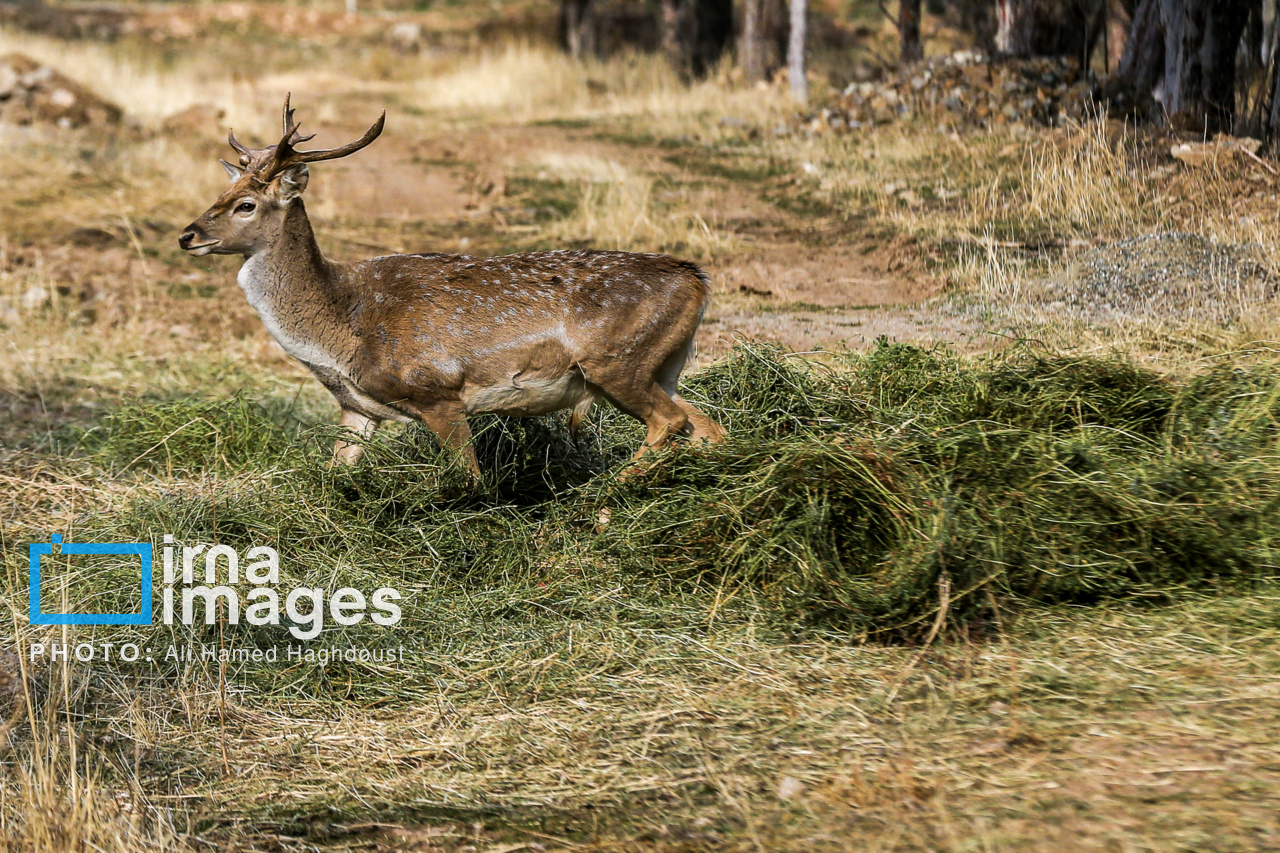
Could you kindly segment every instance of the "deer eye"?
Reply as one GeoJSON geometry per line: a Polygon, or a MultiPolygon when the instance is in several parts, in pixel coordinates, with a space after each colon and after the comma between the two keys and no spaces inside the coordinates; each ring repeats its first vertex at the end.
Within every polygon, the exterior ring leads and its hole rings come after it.
{"type": "Polygon", "coordinates": [[[246,200],[239,203],[235,208],[235,212],[252,213],[256,208],[256,204],[252,201],[246,200]]]}

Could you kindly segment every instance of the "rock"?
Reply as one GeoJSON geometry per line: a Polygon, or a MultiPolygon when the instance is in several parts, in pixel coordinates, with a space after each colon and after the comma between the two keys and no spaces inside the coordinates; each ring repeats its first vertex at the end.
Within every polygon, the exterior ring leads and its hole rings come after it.
{"type": "Polygon", "coordinates": [[[1197,235],[1170,231],[1133,238],[1088,250],[1077,256],[1061,277],[1045,282],[1029,300],[1042,305],[1065,303],[1069,310],[1064,312],[1093,319],[1188,319],[1223,324],[1235,321],[1243,306],[1261,304],[1280,296],[1280,282],[1269,269],[1258,246],[1217,243],[1197,235]]]}
{"type": "Polygon", "coordinates": [[[1221,157],[1232,158],[1239,157],[1251,159],[1261,147],[1262,141],[1257,139],[1233,137],[1225,134],[1218,134],[1211,142],[1203,143],[1191,142],[1174,145],[1170,150],[1170,156],[1189,166],[1196,167],[1201,166],[1210,161],[1217,162],[1221,157]]]}
{"type": "Polygon", "coordinates": [[[842,90],[840,106],[824,121],[827,127],[839,130],[906,117],[930,118],[945,125],[973,124],[980,126],[1012,122],[1056,127],[1067,116],[1083,118],[1094,108],[1089,84],[1082,79],[1075,59],[1011,60],[988,66],[983,56],[966,50],[950,56],[930,59],[905,74],[876,83],[855,79],[842,90]]]}
{"type": "Polygon", "coordinates": [[[69,109],[75,105],[77,98],[75,94],[65,88],[58,88],[49,93],[49,100],[51,104],[64,110],[69,109]]]}
{"type": "Polygon", "coordinates": [[[35,311],[49,304],[50,300],[50,292],[44,288],[37,285],[29,288],[24,292],[21,300],[23,308],[28,311],[35,311]]]}
{"type": "Polygon", "coordinates": [[[1211,158],[1216,151],[1212,145],[1196,143],[1184,143],[1175,145],[1171,148],[1170,153],[1172,157],[1189,166],[1196,167],[1201,166],[1211,158]]]}
{"type": "Polygon", "coordinates": [[[43,65],[22,54],[10,54],[0,58],[0,122],[23,125],[38,123],[52,124],[68,128],[119,125],[123,118],[123,111],[116,105],[100,97],[50,66],[43,65]]]}
{"type": "Polygon", "coordinates": [[[164,134],[179,136],[205,136],[211,133],[219,133],[222,129],[222,122],[226,115],[225,110],[209,104],[196,104],[172,114],[163,119],[161,123],[161,130],[164,134]]]}
{"type": "Polygon", "coordinates": [[[0,100],[9,98],[14,92],[18,85],[19,79],[17,73],[8,65],[0,65],[0,100]]]}

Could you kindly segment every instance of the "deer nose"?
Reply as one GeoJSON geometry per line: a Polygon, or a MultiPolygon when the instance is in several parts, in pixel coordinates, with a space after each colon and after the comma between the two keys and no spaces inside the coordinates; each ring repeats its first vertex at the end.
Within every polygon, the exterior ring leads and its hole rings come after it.
{"type": "Polygon", "coordinates": [[[189,229],[180,236],[178,240],[179,246],[184,250],[189,248],[196,238],[196,233],[193,229],[189,229]]]}

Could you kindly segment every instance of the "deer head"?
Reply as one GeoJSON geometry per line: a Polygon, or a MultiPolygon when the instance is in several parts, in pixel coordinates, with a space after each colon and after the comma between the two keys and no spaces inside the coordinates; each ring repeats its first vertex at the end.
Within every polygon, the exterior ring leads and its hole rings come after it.
{"type": "Polygon", "coordinates": [[[189,225],[179,239],[180,247],[195,256],[213,253],[251,256],[272,243],[280,234],[287,210],[300,198],[308,183],[308,163],[345,157],[371,144],[383,132],[385,112],[360,139],[336,148],[305,151],[295,147],[314,137],[301,135],[287,96],[283,111],[283,135],[278,143],[259,149],[251,149],[237,141],[232,131],[227,142],[239,153],[239,165],[220,160],[232,183],[208,210],[189,225]]]}

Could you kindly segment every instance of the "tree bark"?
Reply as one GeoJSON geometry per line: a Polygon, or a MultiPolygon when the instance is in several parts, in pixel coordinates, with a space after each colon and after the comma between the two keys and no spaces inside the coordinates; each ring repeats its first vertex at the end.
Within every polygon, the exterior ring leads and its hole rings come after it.
{"type": "Polygon", "coordinates": [[[733,39],[734,16],[733,11],[733,0],[698,0],[696,8],[697,28],[695,47],[692,66],[695,75],[702,76],[711,72],[729,48],[733,39]]]}
{"type": "Polygon", "coordinates": [[[1280,25],[1274,25],[1272,32],[1272,38],[1269,45],[1268,55],[1270,88],[1267,115],[1267,134],[1270,147],[1274,149],[1277,140],[1280,136],[1280,25]]]}
{"type": "Polygon", "coordinates": [[[995,43],[997,52],[1003,55],[1020,58],[1029,58],[1032,53],[1032,40],[1035,0],[996,0],[996,9],[997,25],[995,43]]]}
{"type": "Polygon", "coordinates": [[[900,0],[898,16],[898,26],[900,41],[900,65],[904,67],[923,60],[923,51],[920,26],[921,20],[921,0],[900,0]]]}
{"type": "Polygon", "coordinates": [[[1249,14],[1249,0],[1143,0],[1135,12],[1126,50],[1107,90],[1123,104],[1126,100],[1137,103],[1154,95],[1161,101],[1165,118],[1173,127],[1209,134],[1232,131],[1235,118],[1236,57],[1249,14]]]}
{"type": "Polygon", "coordinates": [[[705,75],[721,57],[732,36],[732,0],[660,0],[661,48],[673,65],[685,76],[697,77],[705,75]]]}
{"type": "Polygon", "coordinates": [[[780,67],[785,55],[788,11],[784,0],[743,0],[741,22],[739,33],[738,55],[746,80],[751,83],[767,79],[780,67]]]}
{"type": "Polygon", "coordinates": [[[673,67],[683,70],[687,52],[682,42],[684,15],[686,4],[680,0],[660,0],[660,47],[673,67]]]}
{"type": "Polygon", "coordinates": [[[1208,14],[1204,38],[1201,45],[1200,61],[1204,69],[1203,86],[1203,108],[1205,115],[1205,125],[1210,133],[1233,131],[1235,118],[1236,57],[1248,20],[1249,8],[1248,0],[1227,0],[1227,2],[1213,3],[1208,14]]]}
{"type": "Polygon", "coordinates": [[[1161,86],[1166,112],[1172,125],[1182,129],[1200,131],[1208,135],[1231,130],[1234,118],[1236,55],[1247,19],[1247,3],[1242,0],[1161,0],[1160,6],[1165,35],[1165,66],[1161,86]]]}
{"type": "Polygon", "coordinates": [[[806,57],[807,21],[807,0],[790,0],[790,30],[788,44],[788,76],[792,100],[801,103],[807,102],[808,96],[806,57]]]}
{"type": "Polygon", "coordinates": [[[1105,30],[1106,46],[1105,69],[1108,73],[1119,68],[1126,50],[1129,34],[1133,26],[1132,17],[1123,0],[1105,0],[1105,30]]]}
{"type": "Polygon", "coordinates": [[[764,45],[761,37],[762,23],[762,0],[743,0],[742,27],[739,43],[739,59],[747,83],[754,83],[764,79],[765,75],[764,54],[764,45]]]}
{"type": "Polygon", "coordinates": [[[1162,78],[1164,71],[1165,36],[1160,10],[1161,0],[1142,0],[1133,16],[1133,23],[1122,55],[1109,87],[1112,91],[1111,96],[1148,97],[1162,78]]]}
{"type": "Polygon", "coordinates": [[[1074,57],[1083,63],[1099,30],[1096,20],[1099,6],[1091,0],[995,0],[996,21],[995,46],[997,54],[1015,58],[1028,58],[1036,56],[1074,57]]]}
{"type": "Polygon", "coordinates": [[[561,0],[560,15],[560,33],[562,46],[573,58],[579,59],[587,55],[601,55],[599,18],[596,0],[561,0]]]}

